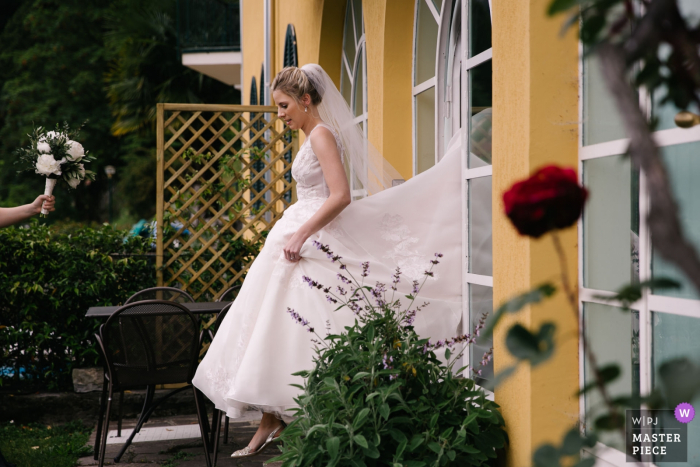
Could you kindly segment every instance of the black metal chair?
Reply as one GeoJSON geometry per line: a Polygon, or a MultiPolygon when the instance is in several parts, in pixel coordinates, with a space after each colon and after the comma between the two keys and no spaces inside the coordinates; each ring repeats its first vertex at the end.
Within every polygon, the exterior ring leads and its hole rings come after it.
{"type": "MultiPolygon", "coordinates": [[[[221,416],[224,415],[224,444],[228,444],[229,424],[229,418],[219,410],[215,408],[212,415],[211,434],[210,445],[212,445],[214,455],[213,464],[216,465],[218,454],[219,437],[221,429],[221,416]]],[[[224,291],[216,300],[218,302],[230,301],[231,303],[222,309],[218,314],[215,321],[207,330],[207,334],[210,340],[213,341],[218,327],[225,317],[238,294],[242,285],[236,285],[224,291]]]]}
{"type": "MultiPolygon", "coordinates": [[[[142,290],[134,294],[125,301],[125,305],[133,302],[145,300],[167,300],[179,303],[194,303],[195,301],[192,296],[183,290],[171,287],[154,287],[142,290]]],[[[117,436],[121,437],[122,428],[123,408],[124,392],[120,390],[119,397],[119,407],[117,423],[117,436]]],[[[97,451],[95,451],[95,460],[97,460],[97,451]]]]}
{"type": "Polygon", "coordinates": [[[155,287],[151,288],[145,289],[134,294],[126,300],[125,305],[136,301],[149,300],[166,300],[181,303],[194,303],[195,301],[193,297],[185,291],[171,287],[155,287]]]}
{"type": "Polygon", "coordinates": [[[114,461],[118,462],[138,432],[159,404],[173,395],[188,388],[193,390],[207,467],[211,467],[210,449],[205,408],[201,393],[191,383],[197,366],[201,337],[199,320],[182,304],[164,300],[148,300],[129,303],[116,310],[100,328],[96,336],[107,370],[103,387],[100,416],[96,435],[95,450],[99,457],[99,466],[103,467],[110,419],[111,402],[114,392],[147,387],[146,399],[135,428],[114,461]],[[188,384],[173,391],[154,401],[156,384],[188,384]]]}

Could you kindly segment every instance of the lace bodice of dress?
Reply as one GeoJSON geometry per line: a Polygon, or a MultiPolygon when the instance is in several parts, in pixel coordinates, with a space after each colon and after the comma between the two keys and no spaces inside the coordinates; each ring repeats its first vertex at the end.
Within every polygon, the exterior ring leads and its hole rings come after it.
{"type": "Polygon", "coordinates": [[[292,176],[297,183],[297,197],[299,201],[307,199],[323,199],[328,198],[330,192],[325,180],[319,161],[313,150],[310,142],[310,138],[314,131],[320,126],[327,128],[334,135],[342,161],[343,159],[343,153],[339,136],[335,130],[330,126],[326,124],[318,124],[309,134],[299,150],[292,165],[292,176]]]}

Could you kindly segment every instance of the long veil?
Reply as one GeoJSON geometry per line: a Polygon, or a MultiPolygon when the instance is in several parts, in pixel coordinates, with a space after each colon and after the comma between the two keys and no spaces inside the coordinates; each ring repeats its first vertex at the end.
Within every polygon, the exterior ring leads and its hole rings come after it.
{"type": "Polygon", "coordinates": [[[336,130],[340,136],[345,157],[349,164],[349,173],[355,194],[360,192],[364,195],[372,195],[392,186],[392,181],[403,178],[394,167],[378,152],[374,146],[365,139],[348,104],[324,69],[317,64],[306,64],[301,68],[323,100],[317,107],[321,119],[336,130]]]}

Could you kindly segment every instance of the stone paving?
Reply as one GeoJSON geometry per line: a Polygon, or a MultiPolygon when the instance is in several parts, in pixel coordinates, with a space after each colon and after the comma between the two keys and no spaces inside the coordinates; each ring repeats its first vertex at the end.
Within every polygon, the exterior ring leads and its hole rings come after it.
{"type": "MultiPolygon", "coordinates": [[[[170,433],[168,427],[185,427],[198,424],[196,415],[181,415],[161,418],[153,418],[142,428],[152,428],[163,427],[165,430],[153,430],[148,439],[162,438],[153,441],[133,443],[124,455],[118,464],[113,464],[113,457],[121,450],[122,444],[108,444],[106,448],[105,465],[116,465],[123,467],[135,467],[147,464],[171,467],[206,467],[202,443],[199,438],[181,439],[162,439],[168,437],[170,433]]],[[[232,452],[245,446],[257,429],[258,420],[244,420],[242,421],[230,421],[228,444],[223,445],[223,423],[219,444],[217,466],[222,467],[256,467],[263,466],[264,462],[278,455],[280,451],[275,447],[268,448],[263,454],[249,458],[236,460],[229,457],[232,452]]],[[[91,456],[79,459],[79,466],[96,466],[97,462],[91,456]]],[[[123,420],[123,431],[135,427],[136,419],[123,420]]],[[[95,437],[94,430],[88,444],[94,447],[95,437]]],[[[281,463],[265,464],[271,467],[280,467],[281,463]]],[[[111,422],[110,429],[116,430],[116,422],[111,422]]]]}

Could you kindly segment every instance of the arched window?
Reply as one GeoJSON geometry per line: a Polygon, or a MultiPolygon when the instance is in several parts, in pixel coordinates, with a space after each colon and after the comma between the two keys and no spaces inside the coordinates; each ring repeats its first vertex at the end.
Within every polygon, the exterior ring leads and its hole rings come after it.
{"type": "MultiPolygon", "coordinates": [[[[366,54],[362,0],[348,0],[346,9],[341,62],[341,92],[355,116],[355,122],[360,125],[366,138],[368,133],[367,127],[368,121],[367,89],[366,54]]],[[[364,197],[365,192],[355,177],[351,177],[351,187],[354,197],[364,197]]]]}
{"type": "Polygon", "coordinates": [[[287,27],[285,39],[284,50],[284,58],[283,65],[284,67],[293,66],[297,67],[298,65],[297,42],[295,30],[294,26],[290,23],[287,27]]]}
{"type": "MultiPolygon", "coordinates": [[[[464,177],[463,208],[463,239],[466,254],[463,262],[464,292],[463,332],[470,332],[483,314],[491,312],[493,279],[492,264],[491,124],[492,120],[491,25],[490,0],[416,0],[415,15],[413,82],[414,134],[414,175],[431,168],[443,155],[451,138],[462,138],[462,160],[464,177]]],[[[470,360],[476,368],[484,353],[491,345],[472,346],[470,360]]],[[[494,367],[490,364],[476,380],[491,379],[494,367]]]]}

